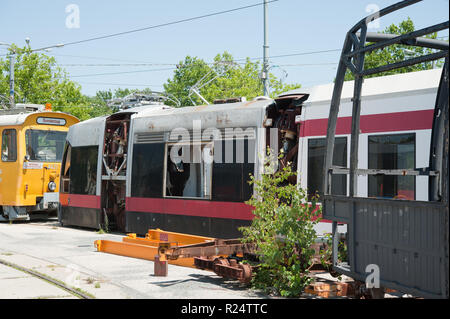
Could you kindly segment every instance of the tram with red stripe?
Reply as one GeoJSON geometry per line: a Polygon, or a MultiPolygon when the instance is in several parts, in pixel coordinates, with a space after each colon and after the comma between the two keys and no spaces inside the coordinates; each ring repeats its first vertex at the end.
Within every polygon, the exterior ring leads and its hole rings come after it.
{"type": "MultiPolygon", "coordinates": [[[[267,147],[281,153],[278,168],[291,163],[297,172],[297,180],[292,180],[311,194],[322,191],[326,130],[333,83],[288,92],[275,99],[262,97],[249,101],[223,101],[210,105],[175,108],[160,104],[143,106],[120,111],[108,117],[100,117],[73,125],[68,132],[61,171],[61,182],[59,219],[62,224],[96,228],[107,226],[121,231],[145,234],[149,228],[220,238],[234,238],[242,236],[237,227],[251,224],[253,208],[245,203],[253,194],[253,187],[248,183],[250,174],[258,178],[264,173],[264,161],[267,147]]],[[[437,69],[367,79],[363,84],[359,164],[360,168],[387,169],[427,167],[434,106],[441,70],[437,69]]],[[[428,176],[380,176],[359,177],[358,196],[427,200],[428,176]]],[[[337,129],[334,157],[334,165],[348,167],[353,84],[350,80],[344,86],[337,129]]],[[[332,192],[345,195],[348,191],[347,175],[333,177],[332,192]]],[[[329,231],[325,220],[322,231],[329,231]]]]}

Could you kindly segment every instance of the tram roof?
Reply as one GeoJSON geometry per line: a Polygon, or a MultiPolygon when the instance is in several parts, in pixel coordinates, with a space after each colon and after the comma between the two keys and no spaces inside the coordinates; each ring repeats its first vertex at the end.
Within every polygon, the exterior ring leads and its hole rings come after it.
{"type": "MultiPolygon", "coordinates": [[[[438,69],[434,69],[412,72],[370,78],[364,79],[362,90],[362,97],[392,94],[400,94],[406,92],[429,90],[435,90],[439,86],[442,68],[438,69]]],[[[316,102],[330,102],[334,88],[334,83],[327,83],[329,84],[318,85],[307,88],[296,89],[283,93],[282,95],[304,93],[310,94],[305,104],[306,105],[316,102]]],[[[343,86],[341,100],[347,99],[351,99],[353,96],[354,81],[345,81],[343,86]]]]}
{"type": "MultiPolygon", "coordinates": [[[[225,114],[226,121],[233,121],[233,114],[240,113],[236,110],[243,110],[245,114],[256,114],[250,110],[259,111],[258,115],[269,105],[273,103],[274,100],[266,98],[260,98],[250,101],[231,103],[205,105],[176,108],[164,105],[149,105],[131,108],[123,110],[117,113],[133,113],[131,117],[135,124],[133,125],[141,126],[136,122],[145,121],[143,122],[151,121],[161,129],[171,127],[178,124],[182,127],[190,124],[189,119],[203,119],[211,117],[209,112],[215,112],[222,115],[225,114]]],[[[105,123],[107,116],[103,116],[83,121],[70,127],[67,138],[72,146],[93,145],[100,143],[100,137],[103,133],[105,123]]],[[[253,121],[255,122],[259,120],[259,116],[253,116],[253,119],[241,114],[239,117],[242,121],[253,121]]]]}
{"type": "Polygon", "coordinates": [[[41,113],[46,115],[47,116],[50,114],[61,114],[74,117],[72,115],[62,112],[57,111],[53,111],[49,112],[50,111],[26,111],[19,113],[14,114],[14,112],[7,112],[11,110],[7,110],[4,112],[0,111],[0,126],[19,126],[24,124],[28,117],[36,114],[40,114],[41,113]]]}
{"type": "Polygon", "coordinates": [[[92,118],[78,123],[70,127],[66,139],[70,142],[72,146],[79,146],[98,145],[99,143],[100,134],[103,134],[105,121],[108,116],[102,116],[100,117],[92,118]]]}
{"type": "Polygon", "coordinates": [[[33,113],[23,113],[19,114],[12,114],[0,115],[0,126],[14,126],[23,124],[28,116],[33,113]]]}
{"type": "Polygon", "coordinates": [[[191,113],[213,112],[230,111],[246,109],[258,109],[265,108],[269,105],[273,103],[274,100],[266,98],[257,98],[250,101],[237,102],[233,103],[226,103],[205,105],[193,106],[189,106],[177,108],[173,107],[160,107],[159,109],[155,108],[144,108],[139,110],[133,117],[134,118],[148,117],[150,116],[179,115],[191,113]]]}
{"type": "Polygon", "coordinates": [[[210,128],[237,127],[258,127],[262,125],[264,115],[268,106],[274,103],[274,100],[266,98],[262,98],[249,101],[231,103],[215,104],[155,110],[147,110],[137,113],[132,116],[134,128],[134,132],[168,132],[175,128],[183,128],[189,130],[200,125],[202,129],[210,128]],[[200,124],[196,124],[199,120],[200,124]]]}

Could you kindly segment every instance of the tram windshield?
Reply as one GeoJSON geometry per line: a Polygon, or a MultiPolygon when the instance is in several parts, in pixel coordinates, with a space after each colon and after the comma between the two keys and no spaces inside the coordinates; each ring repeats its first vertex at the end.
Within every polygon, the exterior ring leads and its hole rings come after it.
{"type": "Polygon", "coordinates": [[[58,162],[62,160],[62,158],[67,132],[57,131],[33,130],[26,130],[26,153],[30,161],[58,162]]]}

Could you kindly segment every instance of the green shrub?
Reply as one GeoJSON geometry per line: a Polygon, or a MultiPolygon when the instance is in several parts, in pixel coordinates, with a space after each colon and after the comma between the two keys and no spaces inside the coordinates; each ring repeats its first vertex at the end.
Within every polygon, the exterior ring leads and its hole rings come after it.
{"type": "MultiPolygon", "coordinates": [[[[332,245],[333,241],[331,232],[324,235],[325,242],[324,249],[320,250],[320,261],[325,270],[334,273],[332,266],[333,262],[332,261],[332,245]]],[[[346,241],[341,238],[338,242],[338,263],[348,262],[348,254],[346,241]]]]}
{"type": "Polygon", "coordinates": [[[243,242],[252,242],[256,244],[257,252],[260,257],[260,262],[252,281],[253,288],[261,289],[267,293],[272,293],[287,297],[299,296],[312,279],[308,274],[314,252],[311,246],[317,237],[313,226],[318,223],[321,209],[317,204],[317,197],[308,200],[307,192],[300,188],[287,182],[289,177],[295,175],[289,166],[272,174],[263,174],[260,180],[256,180],[252,175],[250,183],[254,185],[255,193],[247,203],[254,207],[253,213],[255,216],[250,226],[240,228],[243,234],[243,242]]]}

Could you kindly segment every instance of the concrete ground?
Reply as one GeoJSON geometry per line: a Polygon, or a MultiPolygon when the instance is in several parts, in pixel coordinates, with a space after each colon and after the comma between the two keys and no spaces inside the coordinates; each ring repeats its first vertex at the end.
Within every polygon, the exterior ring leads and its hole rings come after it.
{"type": "Polygon", "coordinates": [[[63,299],[76,299],[77,297],[54,285],[16,269],[0,264],[0,288],[0,299],[50,299],[54,298],[63,299]]]}
{"type": "MultiPolygon", "coordinates": [[[[149,261],[98,252],[94,246],[94,241],[100,239],[120,241],[123,235],[109,234],[99,234],[92,230],[64,227],[59,227],[57,220],[47,222],[0,223],[0,260],[41,273],[98,298],[117,299],[146,299],[150,298],[179,299],[215,299],[266,298],[266,296],[242,286],[239,282],[226,280],[209,271],[170,265],[167,277],[157,277],[153,275],[153,262],[149,261]]],[[[21,271],[0,264],[0,299],[31,298],[77,298],[64,290],[21,271]]]]}

